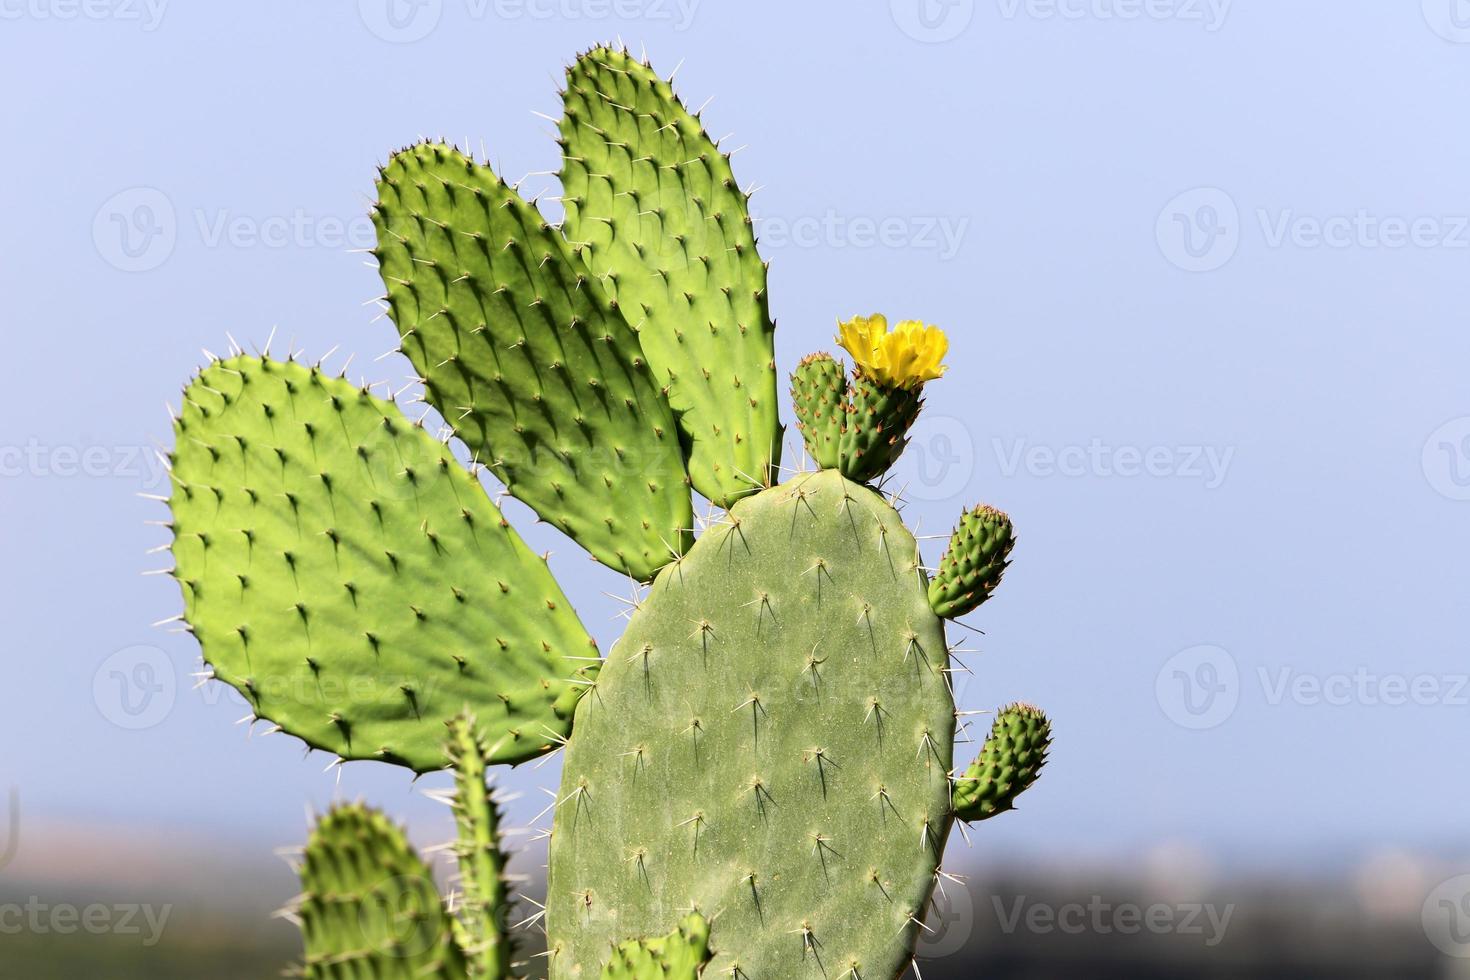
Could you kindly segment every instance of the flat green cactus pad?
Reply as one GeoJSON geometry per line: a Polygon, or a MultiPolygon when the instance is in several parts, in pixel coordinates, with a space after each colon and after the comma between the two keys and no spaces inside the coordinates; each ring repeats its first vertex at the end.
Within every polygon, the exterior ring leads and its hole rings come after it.
{"type": "Polygon", "coordinates": [[[548,922],[553,978],[595,977],[613,945],[631,935],[657,935],[691,907],[713,915],[711,975],[759,978],[894,977],[908,961],[951,821],[949,776],[955,720],[943,626],[928,603],[914,539],[882,496],[829,470],[805,475],[736,504],[725,521],[704,533],[684,559],[662,571],[600,674],[597,691],[579,704],[558,802],[551,846],[548,922]]]}
{"type": "Polygon", "coordinates": [[[305,940],[304,976],[313,980],[465,980],[465,961],[453,939],[450,919],[443,907],[433,876],[398,828],[382,814],[359,804],[334,807],[316,826],[304,852],[301,875],[303,893],[295,909],[305,940]]]}
{"type": "Polygon", "coordinates": [[[380,176],[374,220],[378,233],[377,257],[402,348],[424,379],[426,396],[482,462],[504,481],[510,492],[609,566],[644,580],[686,548],[693,521],[686,473],[673,412],[645,363],[638,339],[559,234],[538,211],[490,171],[447,145],[425,143],[397,152],[380,176]]]}
{"type": "Polygon", "coordinates": [[[709,942],[709,925],[699,913],[690,913],[680,924],[678,928],[667,936],[651,939],[625,941],[614,950],[601,974],[602,980],[696,980],[710,957],[709,942]]]}
{"type": "Polygon", "coordinates": [[[595,648],[542,559],[531,553],[447,447],[404,418],[394,405],[312,367],[242,356],[208,365],[186,390],[172,460],[175,575],[184,591],[185,616],[216,676],[241,691],[259,715],[312,745],[350,759],[381,759],[427,772],[444,767],[444,723],[468,706],[476,710],[494,762],[514,762],[537,756],[569,731],[573,708],[594,666],[595,648]]]}
{"type": "Polygon", "coordinates": [[[737,186],[727,155],[719,150],[661,77],[625,51],[598,46],[568,68],[562,121],[564,229],[593,274],[599,277],[640,340],[657,380],[668,387],[669,398],[692,445],[689,470],[695,489],[722,506],[765,485],[781,451],[773,344],[774,328],[768,312],[765,268],[757,252],[746,196],[737,186]]]}

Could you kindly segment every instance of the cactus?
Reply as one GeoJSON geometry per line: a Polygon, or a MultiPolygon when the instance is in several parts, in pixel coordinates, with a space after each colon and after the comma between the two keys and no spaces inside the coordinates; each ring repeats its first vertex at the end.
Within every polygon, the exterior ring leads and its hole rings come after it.
{"type": "Polygon", "coordinates": [[[426,771],[443,767],[442,725],[468,705],[483,717],[493,762],[518,762],[542,753],[568,732],[572,709],[596,663],[592,642],[542,560],[533,555],[449,449],[403,417],[396,407],[314,367],[239,355],[207,366],[186,390],[171,461],[174,575],[183,590],[186,619],[216,677],[239,689],[259,715],[313,746],[349,759],[380,759],[426,771]]]}
{"type": "Polygon", "coordinates": [[[968,614],[989,598],[1007,568],[1014,543],[1012,524],[1007,514],[982,504],[963,515],[951,536],[949,547],[929,585],[929,598],[937,614],[951,619],[968,614]]]}
{"type": "Polygon", "coordinates": [[[768,310],[765,267],[757,253],[746,197],[736,184],[729,160],[651,67],[618,50],[600,46],[584,54],[568,69],[560,131],[565,231],[639,337],[644,352],[690,440],[689,470],[695,489],[721,507],[767,485],[781,454],[772,323],[768,310]]]}
{"type": "Polygon", "coordinates": [[[571,976],[621,931],[653,932],[682,908],[720,909],[717,942],[716,974],[739,968],[751,977],[789,975],[803,959],[865,976],[894,976],[908,960],[948,830],[955,711],[947,685],[948,654],[942,624],[927,601],[915,540],[882,496],[829,470],[800,476],[738,504],[675,566],[662,572],[599,676],[597,697],[580,706],[566,760],[551,855],[548,918],[555,976],[571,976]]]}
{"type": "Polygon", "coordinates": [[[690,913],[670,935],[654,939],[625,941],[615,948],[601,974],[603,980],[696,980],[710,959],[708,923],[697,913],[690,913]]]}
{"type": "Polygon", "coordinates": [[[1033,706],[1019,703],[1007,707],[998,713],[979,756],[956,782],[953,794],[954,809],[960,818],[969,821],[983,820],[1013,808],[1015,797],[1032,785],[1045,763],[1050,741],[1050,724],[1043,712],[1033,706]]]}
{"type": "Polygon", "coordinates": [[[379,812],[357,804],[337,806],[318,823],[305,850],[301,867],[302,895],[293,911],[301,924],[306,950],[302,973],[312,980],[346,980],[367,976],[389,980],[461,980],[467,975],[463,952],[453,939],[450,920],[427,866],[408,843],[402,831],[379,812]]]}
{"type": "Polygon", "coordinates": [[[842,431],[847,410],[847,382],[842,364],[823,351],[801,359],[791,378],[791,396],[800,431],[810,455],[819,467],[835,469],[841,466],[842,431]]]}
{"type": "Polygon", "coordinates": [[[447,754],[455,775],[455,793],[452,801],[458,832],[454,850],[460,872],[461,893],[456,907],[455,933],[458,946],[465,952],[472,978],[499,978],[509,975],[511,951],[505,920],[508,896],[506,869],[507,858],[500,846],[500,809],[487,785],[486,760],[489,753],[472,715],[465,714],[451,722],[447,754]]]}
{"type": "Polygon", "coordinates": [[[975,763],[958,773],[946,621],[970,612],[996,589],[1015,541],[1008,518],[985,506],[964,514],[931,582],[916,540],[880,487],[922,406],[923,385],[943,375],[947,338],[935,327],[873,315],[838,324],[853,371],[826,354],[804,358],[790,380],[800,432],[818,467],[775,484],[780,434],[764,271],[729,161],[651,68],[620,51],[597,47],[568,70],[561,135],[566,223],[555,228],[486,166],[439,142],[398,152],[380,172],[374,218],[387,308],[425,395],[476,462],[472,467],[394,405],[315,366],[240,353],[209,363],[186,390],[172,454],[172,547],[186,621],[215,677],[240,689],[261,719],[342,759],[377,759],[421,772],[454,768],[459,893],[440,901],[420,861],[384,817],[359,807],[334,809],[312,835],[300,908],[311,976],[506,977],[513,971],[498,810],[486,786],[486,768],[567,747],[551,833],[546,924],[552,978],[899,976],[911,961],[954,820],[982,820],[1010,809],[1043,765],[1051,734],[1044,714],[1021,704],[1003,710],[975,763]],[[603,660],[542,559],[532,555],[484,491],[479,467],[599,560],[645,584],[624,636],[603,660]],[[371,911],[381,883],[415,880],[408,920],[371,911]],[[694,536],[690,486],[725,510],[694,536]]]}
{"type": "Polygon", "coordinates": [[[399,152],[381,173],[374,219],[378,232],[377,257],[402,348],[422,377],[427,398],[510,491],[608,565],[642,579],[683,550],[693,516],[672,411],[644,362],[638,339],[561,237],[536,210],[490,171],[443,144],[420,144],[399,152]]]}

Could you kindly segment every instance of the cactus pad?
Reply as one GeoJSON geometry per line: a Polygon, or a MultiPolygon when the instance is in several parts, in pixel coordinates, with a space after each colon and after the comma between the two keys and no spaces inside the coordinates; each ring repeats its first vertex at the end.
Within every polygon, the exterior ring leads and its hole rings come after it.
{"type": "Polygon", "coordinates": [[[602,980],[696,980],[710,958],[709,941],[709,925],[697,912],[685,917],[676,930],[665,937],[643,940],[630,940],[617,946],[601,974],[602,980]]]}
{"type": "Polygon", "coordinates": [[[977,760],[955,782],[953,797],[956,815],[967,822],[982,820],[1013,808],[1015,798],[1032,785],[1045,763],[1050,741],[1050,724],[1044,713],[1031,705],[1015,704],[1000,710],[977,760]]]}
{"type": "Polygon", "coordinates": [[[336,807],[318,822],[305,850],[301,870],[303,894],[293,910],[300,921],[305,942],[304,976],[313,980],[465,980],[465,961],[454,941],[450,923],[430,871],[408,843],[401,830],[379,812],[357,804],[336,807]]]}
{"type": "Polygon", "coordinates": [[[908,961],[950,824],[950,768],[955,721],[942,623],[928,605],[914,539],[882,496],[829,470],[803,476],[740,502],[679,561],[661,572],[599,676],[597,693],[582,700],[567,755],[551,844],[548,922],[553,978],[595,977],[612,944],[630,935],[658,934],[685,909],[715,911],[713,975],[761,977],[894,977],[908,961]]]}
{"type": "Polygon", "coordinates": [[[937,615],[952,619],[968,614],[989,598],[999,583],[1009,563],[1009,557],[1015,541],[1012,523],[1005,513],[982,504],[963,515],[951,536],[949,546],[929,586],[930,601],[937,615]]]}
{"type": "Polygon", "coordinates": [[[840,462],[841,434],[846,415],[847,381],[842,364],[825,353],[815,353],[804,358],[791,376],[791,392],[794,409],[807,451],[820,468],[837,468],[840,462]]]}
{"type": "Polygon", "coordinates": [[[342,380],[303,365],[242,356],[208,365],[186,390],[172,460],[173,551],[188,622],[216,676],[241,691],[259,715],[314,746],[348,758],[397,762],[422,772],[443,768],[444,723],[467,706],[477,709],[495,762],[533,758],[565,734],[597,651],[541,558],[531,553],[447,447],[404,418],[397,408],[342,380]]]}
{"type": "Polygon", "coordinates": [[[720,151],[662,78],[624,51],[599,46],[583,55],[568,69],[561,125],[564,229],[594,275],[599,277],[638,336],[657,380],[665,386],[691,444],[689,470],[695,489],[723,507],[769,482],[769,472],[779,460],[780,442],[772,325],[768,310],[765,267],[758,255],[746,198],[735,182],[728,156],[720,151]]]}
{"type": "Polygon", "coordinates": [[[374,219],[378,232],[377,256],[401,347],[424,379],[426,397],[511,492],[609,566],[643,580],[684,550],[692,523],[691,502],[673,412],[648,369],[638,339],[558,233],[492,171],[443,144],[419,144],[397,153],[380,175],[374,219]]]}

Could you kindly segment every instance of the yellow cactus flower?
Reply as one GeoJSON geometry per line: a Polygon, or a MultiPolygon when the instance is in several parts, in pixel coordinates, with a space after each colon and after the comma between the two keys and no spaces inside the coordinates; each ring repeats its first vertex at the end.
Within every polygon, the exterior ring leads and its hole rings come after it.
{"type": "Polygon", "coordinates": [[[857,316],[845,322],[839,322],[839,342],[853,357],[861,374],[886,386],[912,388],[941,377],[946,369],[942,362],[948,348],[948,339],[940,328],[914,320],[900,321],[890,333],[886,318],[881,313],[866,317],[857,316]]]}

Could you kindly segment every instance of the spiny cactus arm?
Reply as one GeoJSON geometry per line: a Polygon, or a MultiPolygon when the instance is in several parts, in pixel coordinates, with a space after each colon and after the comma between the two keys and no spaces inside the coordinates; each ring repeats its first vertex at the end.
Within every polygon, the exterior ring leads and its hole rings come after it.
{"type": "Polygon", "coordinates": [[[841,458],[841,434],[845,420],[848,386],[843,365],[823,351],[803,358],[791,377],[791,392],[794,409],[807,451],[820,468],[830,469],[839,467],[841,458]]]}
{"type": "Polygon", "coordinates": [[[443,724],[467,705],[479,709],[494,763],[524,761],[549,749],[569,732],[573,708],[597,667],[595,647],[541,558],[531,553],[448,447],[406,419],[392,403],[300,363],[241,356],[208,364],[186,390],[171,461],[174,574],[183,592],[186,619],[216,677],[241,691],[257,714],[310,745],[350,759],[379,759],[426,772],[443,768],[443,724]]]}
{"type": "Polygon", "coordinates": [[[931,604],[937,615],[950,619],[966,615],[988,599],[998,585],[1008,565],[1015,538],[1012,522],[1005,513],[984,504],[963,514],[951,536],[948,548],[929,584],[928,592],[931,604]]]}
{"type": "Polygon", "coordinates": [[[709,925],[698,912],[685,916],[675,931],[661,938],[626,941],[615,947],[601,974],[602,980],[696,980],[711,957],[709,942],[709,925]]]}
{"type": "Polygon", "coordinates": [[[459,869],[461,894],[455,912],[456,935],[469,963],[471,976],[483,980],[497,980],[509,976],[512,947],[507,930],[509,903],[506,873],[507,857],[500,847],[500,811],[486,780],[486,749],[473,716],[467,713],[450,722],[448,752],[455,779],[454,810],[458,832],[455,849],[459,869]]]}
{"type": "Polygon", "coordinates": [[[674,414],[645,362],[638,339],[561,237],[538,211],[490,170],[444,144],[423,143],[398,152],[381,172],[373,218],[378,234],[377,257],[401,347],[422,377],[427,399],[513,494],[608,565],[643,581],[686,549],[693,509],[674,414]]]}
{"type": "Polygon", "coordinates": [[[1012,809],[1016,798],[1034,783],[1045,763],[1051,740],[1050,722],[1042,711],[1030,705],[1018,703],[1003,708],[997,715],[979,756],[964,773],[954,781],[953,802],[956,817],[974,823],[1012,809]]]}
{"type": "Polygon", "coordinates": [[[304,853],[300,873],[303,892],[292,909],[301,926],[305,945],[304,976],[313,980],[425,980],[467,980],[466,960],[455,942],[451,924],[430,871],[398,828],[380,812],[358,804],[335,806],[314,828],[304,853]]]}
{"type": "Polygon", "coordinates": [[[716,146],[662,78],[625,51],[599,46],[582,55],[568,68],[560,133],[565,232],[636,331],[657,380],[665,385],[690,444],[689,470],[695,489],[722,507],[768,484],[780,454],[777,384],[764,264],[759,257],[745,194],[737,186],[728,156],[716,146]]]}

